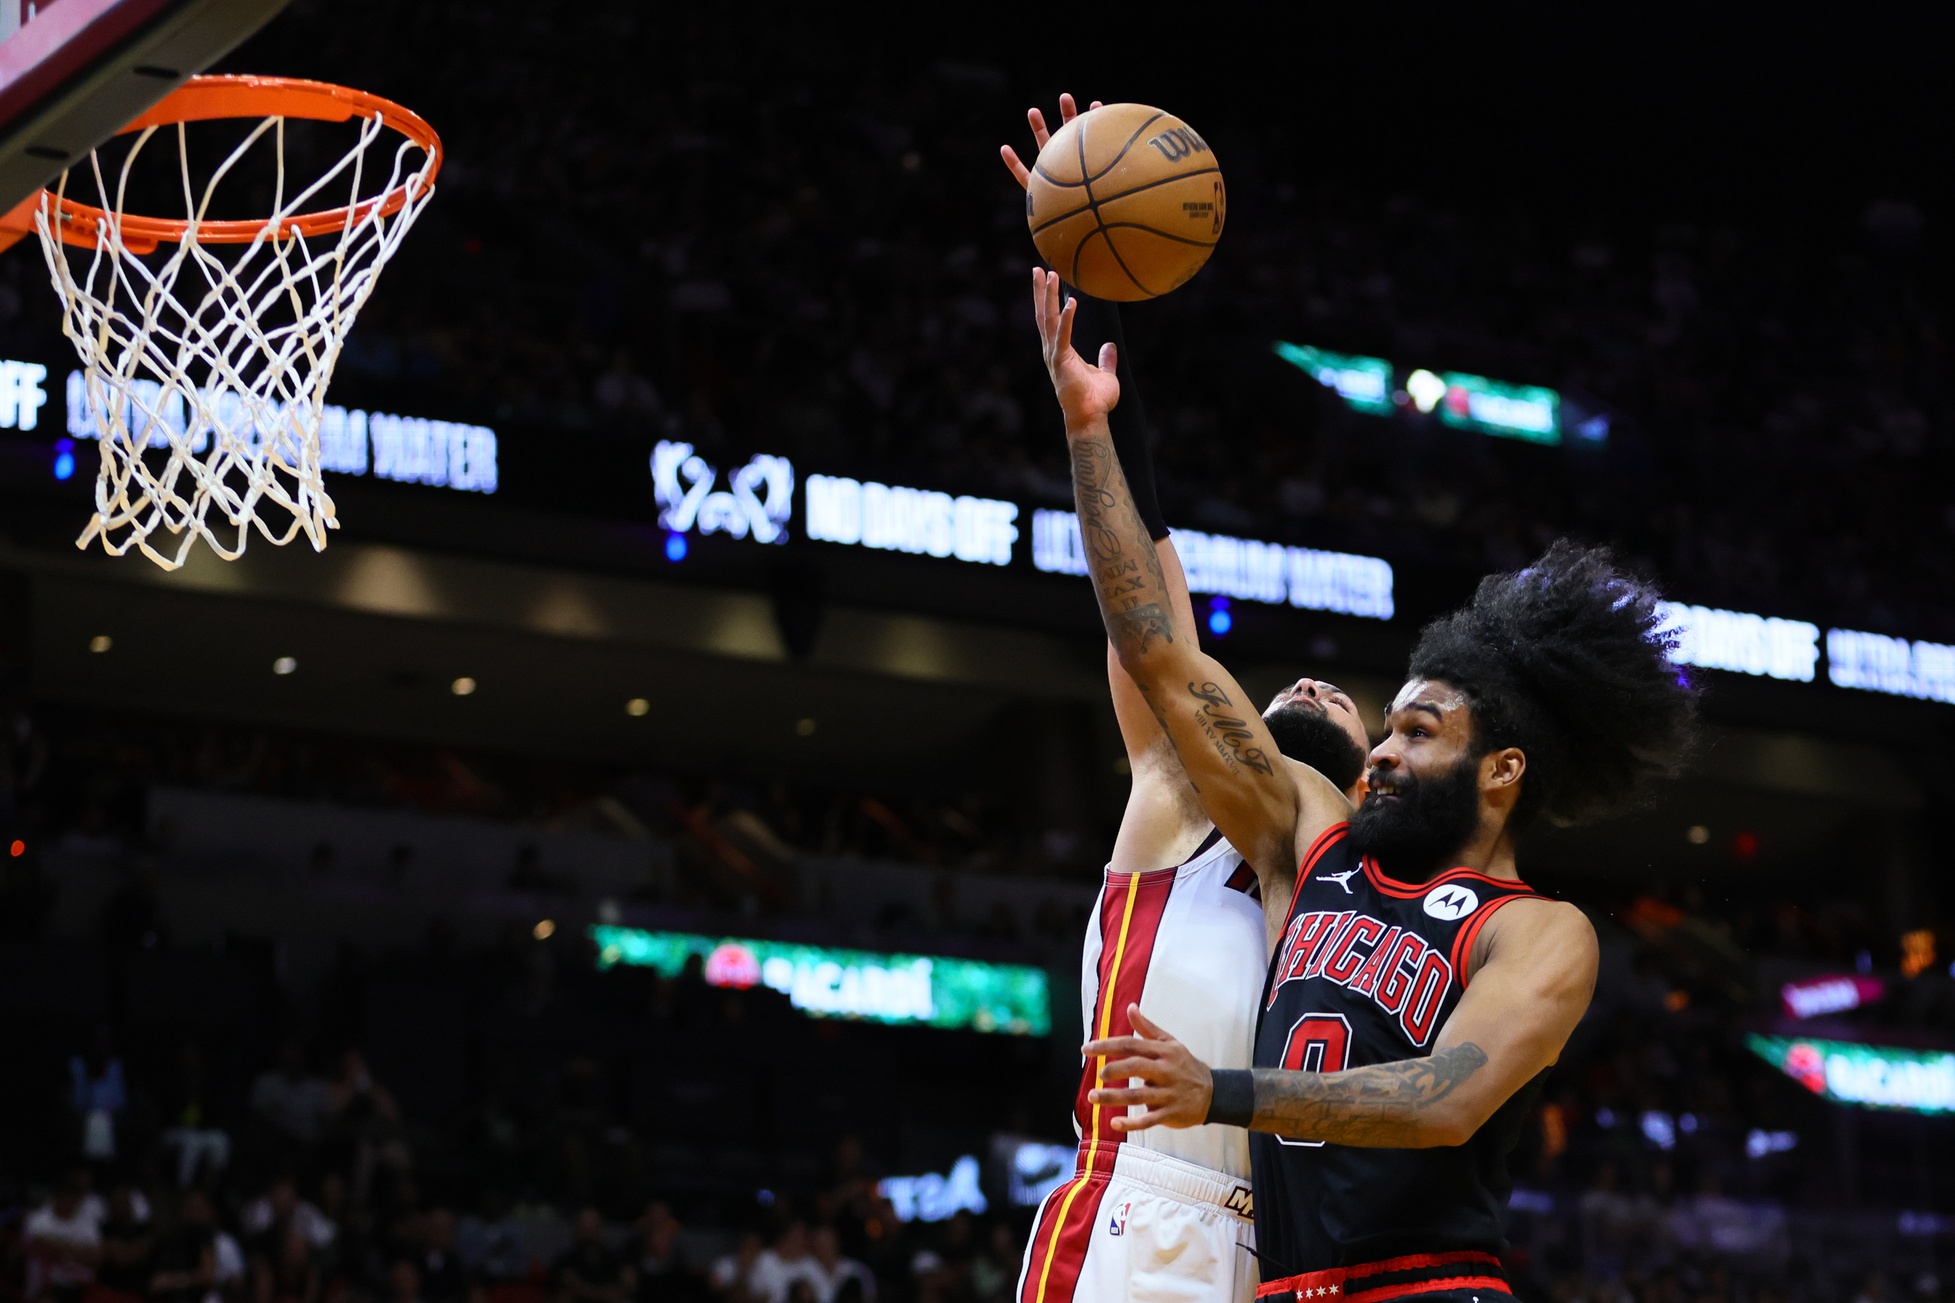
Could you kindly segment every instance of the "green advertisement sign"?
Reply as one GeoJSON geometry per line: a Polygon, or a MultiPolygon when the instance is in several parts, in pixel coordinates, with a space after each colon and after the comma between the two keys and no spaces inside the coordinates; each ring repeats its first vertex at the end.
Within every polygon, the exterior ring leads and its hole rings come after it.
{"type": "Polygon", "coordinates": [[[1353,409],[1372,415],[1390,415],[1393,411],[1393,368],[1388,360],[1357,355],[1347,355],[1305,345],[1279,342],[1273,346],[1277,355],[1306,372],[1322,384],[1334,390],[1353,409]]]}
{"type": "Polygon", "coordinates": [[[1955,1113],[1955,1054],[1943,1051],[1913,1050],[1846,1042],[1749,1034],[1746,1038],[1747,1048],[1816,1094],[1834,1101],[1866,1107],[1936,1114],[1955,1113]]]}
{"type": "Polygon", "coordinates": [[[1465,373],[1445,372],[1439,378],[1446,388],[1437,408],[1440,421],[1448,426],[1547,445],[1561,443],[1559,396],[1556,390],[1537,386],[1505,383],[1465,373]]]}
{"type": "Polygon", "coordinates": [[[812,1016],[1033,1036],[1046,1036],[1051,1030],[1047,975],[1037,967],[942,957],[862,951],[784,942],[594,925],[588,931],[597,947],[600,970],[622,965],[652,968],[669,978],[678,975],[692,956],[700,956],[708,984],[735,989],[763,986],[785,993],[796,1008],[812,1016]]]}

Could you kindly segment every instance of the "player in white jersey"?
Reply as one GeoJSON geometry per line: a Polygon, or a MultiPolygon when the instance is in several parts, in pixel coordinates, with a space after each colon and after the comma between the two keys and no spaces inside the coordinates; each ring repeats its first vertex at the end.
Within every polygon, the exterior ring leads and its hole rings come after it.
{"type": "MultiPolygon", "coordinates": [[[[1256,1014],[1267,971],[1270,938],[1255,874],[1211,824],[1151,709],[1108,647],[1109,682],[1132,773],[1132,788],[1082,956],[1082,1014],[1089,1039],[1129,1034],[1131,1005],[1158,1024],[1175,1027],[1207,1064],[1251,1067],[1256,1014]]],[[[1130,1299],[1171,1299],[1181,1303],[1250,1303],[1257,1287],[1247,1132],[1222,1125],[1126,1132],[1113,1129],[1111,1111],[1087,1102],[1102,1061],[1083,1062],[1074,1120],[1081,1143],[1075,1175],[1043,1201],[1028,1244],[1018,1290],[1019,1303],[1107,1303],[1130,1299]]],[[[1331,685],[1304,678],[1278,695],[1264,716],[1301,783],[1331,784],[1356,798],[1369,742],[1352,699],[1331,685]]],[[[1110,424],[1137,503],[1153,537],[1169,584],[1177,635],[1197,636],[1186,580],[1153,495],[1145,419],[1113,306],[1081,297],[1075,333],[1122,348],[1123,401],[1110,424]]],[[[1022,185],[1026,167],[1007,146],[1005,162],[1022,185]]],[[[1048,133],[1037,109],[1028,115],[1041,148],[1048,133]]],[[[1061,96],[1062,118],[1076,114],[1071,96],[1061,96]]]]}

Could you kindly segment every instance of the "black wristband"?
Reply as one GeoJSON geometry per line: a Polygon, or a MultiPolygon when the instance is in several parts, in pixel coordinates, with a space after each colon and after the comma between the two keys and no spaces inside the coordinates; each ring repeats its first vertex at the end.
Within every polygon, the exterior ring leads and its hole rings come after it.
{"type": "Polygon", "coordinates": [[[1118,350],[1117,374],[1121,385],[1121,401],[1108,418],[1115,455],[1121,464],[1135,506],[1152,539],[1158,542],[1170,534],[1157,498],[1151,451],[1151,429],[1140,390],[1136,364],[1127,343],[1117,304],[1077,293],[1068,285],[1067,294],[1076,304],[1074,324],[1074,348],[1088,362],[1097,362],[1100,344],[1112,342],[1118,350]]]}
{"type": "Polygon", "coordinates": [[[1249,1128],[1254,1114],[1254,1090],[1252,1070],[1240,1069],[1212,1069],[1212,1096],[1204,1123],[1249,1128]]]}

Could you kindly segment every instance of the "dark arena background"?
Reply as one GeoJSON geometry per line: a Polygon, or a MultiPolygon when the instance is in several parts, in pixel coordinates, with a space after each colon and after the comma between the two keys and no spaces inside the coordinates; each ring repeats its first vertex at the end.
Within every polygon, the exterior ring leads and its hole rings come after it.
{"type": "Polygon", "coordinates": [[[1588,912],[1602,941],[1599,988],[1514,1152],[1506,1269],[1522,1298],[1570,1303],[1933,1303],[1955,1292],[1955,862],[1946,831],[1955,703],[1955,422],[1949,348],[1950,23],[1930,7],[1372,6],[1182,11],[295,0],[213,69],[320,78],[385,94],[432,122],[448,147],[436,194],[349,336],[327,399],[373,441],[326,473],[341,525],[324,552],[256,540],[235,563],[198,548],[180,571],[78,549],[99,461],[47,267],[32,237],[0,257],[0,1257],[0,1296],[32,1302],[411,1303],[985,1303],[1012,1298],[1034,1204],[1072,1170],[1081,938],[1127,789],[1061,433],[1031,320],[1024,201],[996,157],[1059,92],[1164,105],[1199,127],[1227,172],[1234,213],[1211,263],[1181,291],[1125,312],[1157,434],[1158,477],[1210,647],[1260,699],[1307,670],[1348,686],[1375,728],[1420,626],[1561,536],[1608,543],[1669,596],[1705,693],[1706,739],[1687,773],[1638,814],[1530,842],[1525,877],[1588,912]],[[468,474],[399,453],[431,421],[469,441],[468,474]],[[99,1239],[78,1254],[47,1237],[87,1222],[99,1239]]]}

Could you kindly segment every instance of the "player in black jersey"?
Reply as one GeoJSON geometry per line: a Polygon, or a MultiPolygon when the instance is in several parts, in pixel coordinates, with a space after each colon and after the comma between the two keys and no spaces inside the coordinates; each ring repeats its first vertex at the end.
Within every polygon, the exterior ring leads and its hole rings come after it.
{"type": "Polygon", "coordinates": [[[1558,544],[1529,569],[1484,580],[1471,605],[1425,629],[1370,761],[1368,796],[1351,818],[1283,774],[1270,735],[1227,670],[1172,630],[1161,571],[1112,447],[1105,418],[1120,396],[1112,349],[1090,365],[1070,346],[1071,307],[1062,307],[1056,275],[1034,271],[1035,305],[1048,369],[1066,421],[1083,539],[1109,638],[1169,736],[1211,819],[1257,869],[1275,947],[1251,1072],[1213,1072],[1133,1008],[1134,1035],[1089,1043],[1086,1054],[1109,1057],[1093,1102],[1130,1111],[1120,1129],[1230,1122],[1252,1128],[1258,1243],[1268,1294],[1377,1303],[1397,1297],[1502,1294],[1500,1214],[1509,1188],[1504,1161],[1536,1088],[1587,1007],[1597,970],[1594,930],[1577,908],[1533,894],[1515,871],[1515,841],[1535,821],[1575,822],[1623,808],[1682,759],[1695,727],[1694,687],[1669,660],[1652,590],[1616,569],[1605,552],[1558,544]]]}

